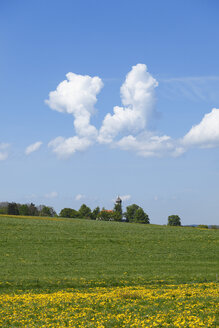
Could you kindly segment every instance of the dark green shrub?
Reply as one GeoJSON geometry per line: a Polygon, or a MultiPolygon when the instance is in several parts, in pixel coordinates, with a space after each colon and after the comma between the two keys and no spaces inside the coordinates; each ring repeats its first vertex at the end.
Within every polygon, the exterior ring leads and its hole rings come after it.
{"type": "Polygon", "coordinates": [[[206,229],[208,229],[208,225],[205,225],[201,224],[197,226],[197,228],[206,229]]]}
{"type": "Polygon", "coordinates": [[[170,215],[168,218],[168,225],[171,226],[181,226],[181,220],[179,216],[177,215],[170,215]]]}

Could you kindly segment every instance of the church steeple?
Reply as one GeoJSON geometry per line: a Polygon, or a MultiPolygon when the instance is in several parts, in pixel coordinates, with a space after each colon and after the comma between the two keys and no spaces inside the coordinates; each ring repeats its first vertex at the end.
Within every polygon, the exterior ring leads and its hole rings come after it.
{"type": "Polygon", "coordinates": [[[118,196],[115,202],[116,204],[121,205],[122,203],[122,201],[120,197],[118,196]]]}

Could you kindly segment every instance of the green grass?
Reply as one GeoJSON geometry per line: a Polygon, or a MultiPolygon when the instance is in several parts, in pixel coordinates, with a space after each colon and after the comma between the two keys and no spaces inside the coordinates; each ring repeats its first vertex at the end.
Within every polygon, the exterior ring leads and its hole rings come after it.
{"type": "Polygon", "coordinates": [[[219,271],[219,251],[218,246],[219,234],[218,230],[148,225],[93,221],[74,219],[39,219],[6,217],[0,216],[0,285],[2,291],[19,288],[25,289],[37,287],[42,288],[59,288],[89,286],[107,286],[160,283],[171,283],[204,282],[216,281],[216,276],[219,271]]]}

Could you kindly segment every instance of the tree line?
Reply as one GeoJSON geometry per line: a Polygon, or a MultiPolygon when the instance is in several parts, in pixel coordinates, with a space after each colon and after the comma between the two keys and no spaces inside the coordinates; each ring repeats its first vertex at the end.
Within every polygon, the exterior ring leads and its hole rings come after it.
{"type": "MultiPolygon", "coordinates": [[[[41,205],[37,206],[33,203],[27,204],[23,204],[12,202],[0,202],[0,214],[30,216],[55,217],[75,218],[90,219],[88,220],[117,221],[130,222],[147,224],[151,223],[148,214],[144,212],[143,208],[135,204],[130,205],[126,207],[126,211],[123,213],[121,204],[116,203],[113,210],[107,210],[103,207],[101,210],[99,206],[92,210],[85,204],[82,204],[78,211],[71,208],[63,208],[58,215],[52,206],[41,205]]],[[[181,218],[177,215],[169,215],[168,218],[167,225],[172,226],[181,226],[181,218]]],[[[206,229],[209,226],[201,224],[196,226],[197,228],[206,229]]],[[[215,229],[219,228],[217,225],[213,225],[209,228],[215,229]]]]}
{"type": "Polygon", "coordinates": [[[133,222],[140,223],[149,224],[150,222],[148,215],[144,212],[143,208],[135,204],[126,207],[126,211],[123,213],[121,204],[116,203],[113,210],[107,210],[103,207],[101,210],[99,206],[92,210],[85,204],[82,204],[78,211],[71,208],[63,208],[58,215],[55,210],[51,207],[45,205],[41,205],[37,206],[33,203],[27,204],[23,204],[12,202],[6,202],[4,203],[0,203],[0,214],[14,215],[31,216],[38,216],[51,217],[58,216],[68,218],[80,218],[93,220],[114,221],[118,221],[133,222]]]}
{"type": "Polygon", "coordinates": [[[105,208],[99,209],[101,208],[97,207],[92,211],[87,205],[83,204],[82,204],[79,210],[77,211],[74,209],[69,208],[65,208],[61,210],[59,216],[63,217],[74,218],[82,218],[94,220],[105,221],[115,221],[119,222],[120,221],[140,223],[149,224],[150,222],[148,215],[147,215],[141,207],[135,204],[126,207],[126,212],[123,213],[121,204],[115,204],[113,210],[106,210],[105,208]]]}
{"type": "Polygon", "coordinates": [[[0,214],[14,215],[31,216],[39,216],[52,217],[57,216],[57,214],[53,208],[45,205],[41,205],[37,206],[33,203],[27,204],[23,204],[12,202],[3,202],[5,203],[0,203],[0,214]]]}

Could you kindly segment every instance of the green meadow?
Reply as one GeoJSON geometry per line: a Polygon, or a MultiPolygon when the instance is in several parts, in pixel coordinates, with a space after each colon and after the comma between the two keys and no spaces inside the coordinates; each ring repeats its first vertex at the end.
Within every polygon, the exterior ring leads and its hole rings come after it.
{"type": "Polygon", "coordinates": [[[2,291],[19,289],[40,288],[61,289],[71,287],[120,286],[154,284],[170,284],[204,282],[216,282],[219,271],[219,252],[218,243],[219,231],[211,229],[201,229],[185,227],[175,227],[114,222],[105,222],[76,219],[27,217],[8,217],[0,216],[0,286],[2,291]]]}

